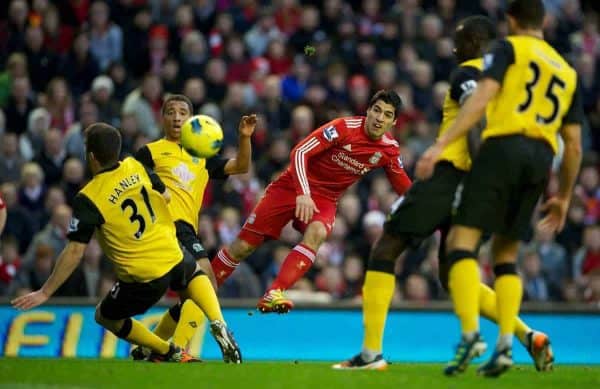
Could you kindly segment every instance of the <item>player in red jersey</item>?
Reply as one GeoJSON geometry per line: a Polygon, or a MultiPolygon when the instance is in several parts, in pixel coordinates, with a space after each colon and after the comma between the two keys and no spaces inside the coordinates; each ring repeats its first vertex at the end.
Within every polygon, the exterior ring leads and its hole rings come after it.
{"type": "Polygon", "coordinates": [[[347,188],[373,169],[383,168],[394,190],[402,196],[412,184],[403,168],[398,144],[387,132],[394,124],[402,103],[398,95],[394,91],[382,90],[374,95],[369,104],[366,117],[362,116],[339,118],[325,124],[310,134],[293,149],[290,156],[290,165],[284,173],[267,187],[266,192],[245,223],[241,232],[228,249],[222,248],[211,262],[219,286],[229,277],[241,260],[247,257],[267,239],[278,239],[283,227],[292,219],[295,228],[303,233],[303,239],[286,257],[277,277],[256,306],[263,313],[273,312],[286,313],[293,307],[293,303],[283,293],[307,272],[315,260],[315,253],[331,231],[335,219],[337,201],[347,188]]]}

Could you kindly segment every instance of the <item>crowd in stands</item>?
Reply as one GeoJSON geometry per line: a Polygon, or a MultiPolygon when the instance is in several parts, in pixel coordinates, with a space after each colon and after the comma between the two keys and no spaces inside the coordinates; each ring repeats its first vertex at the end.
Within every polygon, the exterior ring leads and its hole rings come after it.
{"type": "MultiPolygon", "coordinates": [[[[58,255],[65,245],[73,197],[88,178],[85,159],[83,129],[100,120],[121,129],[124,156],[133,154],[139,147],[161,136],[160,107],[167,93],[183,93],[193,101],[194,113],[208,114],[221,122],[225,136],[222,156],[230,157],[236,154],[238,122],[243,114],[257,113],[259,120],[253,139],[253,166],[248,174],[209,183],[199,224],[200,237],[211,256],[234,239],[267,184],[287,166],[291,148],[312,130],[335,117],[364,115],[371,93],[383,88],[397,90],[404,104],[393,133],[401,145],[404,164],[411,178],[416,159],[435,140],[442,113],[442,104],[454,66],[452,33],[458,20],[473,13],[492,17],[502,37],[509,31],[502,12],[503,0],[365,0],[361,1],[239,0],[6,0],[0,6],[0,192],[7,206],[8,220],[1,239],[0,296],[11,296],[37,289],[48,276],[58,255]]],[[[527,301],[600,302],[600,41],[598,3],[593,1],[547,0],[546,39],[576,67],[583,91],[587,122],[584,127],[584,161],[565,230],[555,237],[537,230],[533,220],[530,241],[523,245],[519,263],[527,301]]],[[[317,254],[316,264],[296,287],[296,296],[323,301],[359,298],[370,247],[381,233],[386,214],[396,197],[382,172],[372,172],[340,200],[338,215],[332,234],[317,254]]],[[[423,302],[448,298],[437,280],[439,236],[435,236],[405,253],[397,264],[396,301],[409,300],[423,302]]],[[[264,245],[244,263],[218,293],[223,297],[259,297],[300,235],[288,226],[279,240],[264,245]]],[[[79,268],[57,295],[99,297],[108,291],[115,279],[110,266],[95,240],[89,245],[79,268]]],[[[490,282],[493,276],[488,243],[479,250],[483,279],[490,282]]],[[[546,193],[548,197],[558,189],[556,170],[546,193]]]]}

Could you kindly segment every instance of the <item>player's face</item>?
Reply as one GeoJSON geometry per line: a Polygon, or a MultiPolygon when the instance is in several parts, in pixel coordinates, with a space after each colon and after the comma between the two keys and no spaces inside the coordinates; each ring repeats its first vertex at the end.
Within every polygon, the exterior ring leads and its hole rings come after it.
{"type": "Polygon", "coordinates": [[[170,101],[167,105],[162,116],[162,123],[165,134],[168,140],[175,141],[179,141],[181,136],[181,127],[183,124],[191,115],[188,105],[182,101],[170,101]]]}
{"type": "Polygon", "coordinates": [[[368,135],[371,139],[380,139],[385,133],[391,129],[395,122],[395,110],[393,106],[378,99],[367,111],[366,128],[368,135]]]}

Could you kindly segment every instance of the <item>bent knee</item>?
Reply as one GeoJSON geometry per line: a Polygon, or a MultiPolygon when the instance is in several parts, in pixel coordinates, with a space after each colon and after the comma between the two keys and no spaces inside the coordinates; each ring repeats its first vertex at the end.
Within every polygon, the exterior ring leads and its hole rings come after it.
{"type": "Polygon", "coordinates": [[[310,223],[306,230],[304,234],[303,243],[313,248],[317,247],[324,242],[328,235],[328,231],[324,224],[320,221],[316,221],[310,223]]]}

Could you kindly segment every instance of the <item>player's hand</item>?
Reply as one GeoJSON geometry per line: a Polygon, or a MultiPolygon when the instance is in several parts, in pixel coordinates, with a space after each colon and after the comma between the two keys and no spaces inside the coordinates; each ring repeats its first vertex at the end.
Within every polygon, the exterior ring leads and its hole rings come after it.
{"type": "Polygon", "coordinates": [[[47,301],[49,297],[42,289],[38,290],[30,293],[23,296],[18,297],[11,301],[14,308],[22,310],[26,310],[37,307],[47,301]]]}
{"type": "Polygon", "coordinates": [[[547,212],[546,216],[538,222],[538,227],[541,231],[556,233],[562,231],[565,225],[569,204],[569,200],[558,197],[552,197],[545,202],[540,208],[542,212],[547,212]]]}
{"type": "Polygon", "coordinates": [[[167,204],[170,203],[171,199],[171,197],[170,192],[168,188],[165,188],[165,191],[161,194],[162,196],[165,200],[167,204]]]}
{"type": "Polygon", "coordinates": [[[431,177],[433,173],[435,165],[443,149],[440,145],[436,143],[428,148],[423,154],[417,163],[415,173],[416,177],[421,180],[425,180],[431,177]]]}
{"type": "Polygon", "coordinates": [[[241,121],[240,119],[239,130],[239,135],[242,136],[247,137],[251,137],[256,127],[257,121],[257,116],[256,114],[252,114],[250,115],[244,116],[243,115],[241,121]]]}
{"type": "Polygon", "coordinates": [[[296,199],[295,217],[305,224],[310,222],[315,212],[319,212],[319,211],[311,197],[308,195],[299,195],[296,199]]]}

